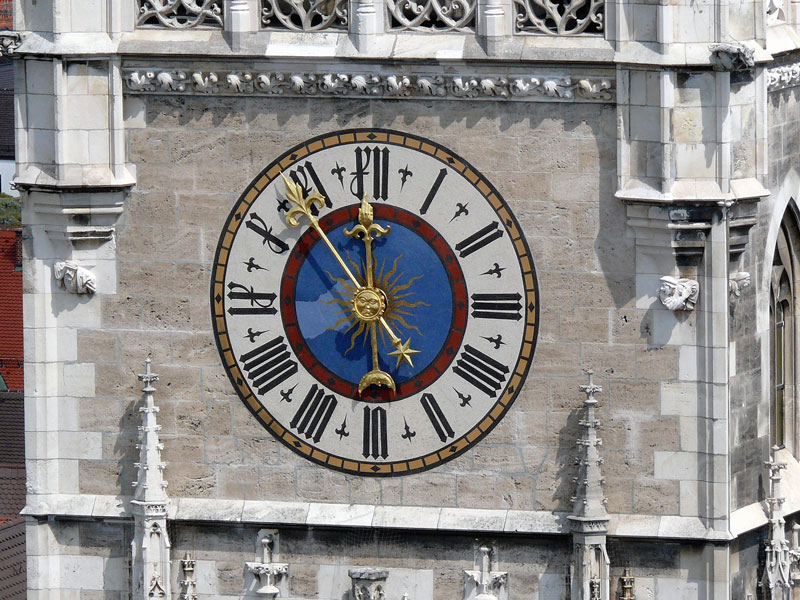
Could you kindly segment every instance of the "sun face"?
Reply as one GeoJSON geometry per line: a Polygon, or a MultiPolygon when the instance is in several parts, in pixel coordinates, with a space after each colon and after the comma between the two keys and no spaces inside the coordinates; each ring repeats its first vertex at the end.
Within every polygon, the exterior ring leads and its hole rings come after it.
{"type": "MultiPolygon", "coordinates": [[[[369,323],[383,317],[393,329],[407,332],[412,331],[423,337],[418,327],[407,322],[406,318],[413,319],[413,309],[420,306],[429,306],[427,302],[410,300],[414,293],[411,289],[414,282],[420,279],[421,275],[409,278],[406,282],[403,272],[397,273],[398,264],[402,258],[402,254],[395,257],[390,269],[386,270],[386,261],[384,260],[373,279],[375,287],[371,288],[366,287],[366,268],[364,264],[353,261],[348,252],[347,259],[357,280],[364,286],[358,289],[347,279],[327,273],[329,278],[339,284],[336,289],[340,296],[326,302],[342,307],[339,312],[342,316],[329,330],[334,331],[344,324],[349,324],[344,334],[351,333],[350,345],[345,354],[354,349],[359,337],[369,332],[369,323]]],[[[382,343],[386,343],[386,335],[384,329],[378,328],[382,343]]],[[[367,343],[368,335],[362,336],[362,346],[367,343]]]]}

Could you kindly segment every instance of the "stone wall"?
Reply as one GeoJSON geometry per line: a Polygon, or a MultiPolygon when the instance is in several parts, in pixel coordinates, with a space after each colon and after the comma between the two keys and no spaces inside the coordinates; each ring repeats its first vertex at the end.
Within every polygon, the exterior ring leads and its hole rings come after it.
{"type": "Polygon", "coordinates": [[[96,396],[81,401],[79,429],[102,444],[102,450],[80,462],[80,493],[125,494],[132,479],[139,396],[133,373],[148,352],[161,379],[157,394],[171,497],[187,496],[522,509],[569,510],[581,395],[576,387],[585,381],[584,369],[594,369],[604,390],[599,415],[605,425],[603,450],[610,513],[678,514],[678,480],[654,480],[654,453],[678,450],[678,416],[659,416],[659,384],[678,378],[678,360],[675,348],[648,346],[652,310],[634,308],[633,243],[626,235],[624,206],[613,197],[615,177],[615,111],[611,105],[384,102],[175,98],[148,97],[126,98],[129,152],[137,168],[137,186],[128,201],[118,237],[117,295],[102,295],[102,331],[82,328],[78,337],[78,361],[95,364],[96,396]],[[396,128],[430,137],[463,155],[497,185],[527,233],[540,280],[542,319],[534,365],[525,387],[507,418],[474,451],[427,474],[395,479],[352,478],[310,465],[281,446],[255,422],[235,395],[221,367],[210,332],[209,269],[220,229],[234,199],[263,166],[293,144],[326,131],[361,126],[396,128]],[[499,143],[485,144],[489,135],[499,143]]]}

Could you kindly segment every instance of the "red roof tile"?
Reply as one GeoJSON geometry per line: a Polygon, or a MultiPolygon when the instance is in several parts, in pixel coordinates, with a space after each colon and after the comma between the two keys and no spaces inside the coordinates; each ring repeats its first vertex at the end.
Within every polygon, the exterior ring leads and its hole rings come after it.
{"type": "Polygon", "coordinates": [[[23,364],[22,277],[22,271],[18,268],[17,255],[17,245],[22,233],[17,229],[0,230],[0,294],[2,298],[0,302],[0,329],[3,333],[0,337],[0,372],[9,390],[20,391],[24,389],[23,364]]]}
{"type": "Polygon", "coordinates": [[[26,486],[25,471],[24,467],[20,467],[0,466],[0,521],[4,521],[16,518],[25,505],[26,495],[26,486]]]}
{"type": "Polygon", "coordinates": [[[22,398],[7,399],[0,393],[0,468],[7,466],[20,467],[24,466],[25,456],[24,449],[24,410],[22,398]]]}

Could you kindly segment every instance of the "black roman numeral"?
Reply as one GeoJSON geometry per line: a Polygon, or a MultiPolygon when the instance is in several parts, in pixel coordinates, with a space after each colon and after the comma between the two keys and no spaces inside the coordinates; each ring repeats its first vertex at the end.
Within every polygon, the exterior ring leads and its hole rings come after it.
{"type": "Polygon", "coordinates": [[[259,292],[255,292],[252,286],[249,288],[243,285],[231,282],[228,285],[229,292],[227,296],[229,300],[244,300],[249,302],[249,306],[239,307],[230,307],[227,312],[231,315],[271,315],[276,314],[277,309],[272,306],[276,298],[276,293],[259,292]]]}
{"type": "Polygon", "coordinates": [[[281,254],[289,249],[288,245],[277,237],[272,232],[272,227],[269,227],[264,220],[257,215],[258,214],[254,212],[249,215],[249,219],[245,224],[247,228],[255,232],[263,238],[262,244],[267,245],[275,254],[281,254]]]}
{"type": "Polygon", "coordinates": [[[447,168],[442,168],[439,172],[437,177],[427,195],[420,210],[420,214],[426,214],[434,198],[438,192],[447,174],[447,168]]]}
{"type": "Polygon", "coordinates": [[[363,456],[366,458],[381,458],[386,459],[388,455],[387,426],[387,420],[385,408],[380,407],[371,408],[365,405],[364,410],[363,433],[363,456]]]}
{"type": "Polygon", "coordinates": [[[471,346],[466,345],[452,371],[492,398],[496,397],[497,391],[501,389],[509,371],[507,367],[471,346]]]}
{"type": "MultiPolygon", "coordinates": [[[[325,197],[325,204],[328,208],[332,207],[332,201],[324,188],[315,170],[311,161],[305,161],[302,165],[290,171],[289,175],[292,180],[303,189],[304,197],[308,196],[312,190],[315,190],[325,197]]],[[[317,207],[312,205],[312,208],[315,212],[317,207]]],[[[315,216],[318,213],[314,212],[315,216]]]]}
{"type": "Polygon", "coordinates": [[[478,294],[471,295],[472,303],[472,317],[479,318],[509,320],[521,320],[521,297],[520,293],[478,294]]]}
{"type": "Polygon", "coordinates": [[[433,426],[436,433],[441,441],[445,442],[449,439],[454,437],[454,432],[444,414],[433,395],[429,393],[422,394],[420,402],[433,426]]]}
{"type": "Polygon", "coordinates": [[[297,363],[292,359],[282,336],[278,336],[270,341],[240,356],[239,360],[252,383],[257,389],[259,394],[264,394],[283,382],[298,371],[297,363]]]}
{"type": "Polygon", "coordinates": [[[389,148],[380,148],[376,146],[372,148],[366,147],[359,147],[355,149],[355,170],[351,173],[352,177],[350,188],[351,193],[359,200],[363,199],[364,193],[372,193],[372,200],[388,200],[389,162],[389,148]],[[372,189],[368,188],[367,176],[372,174],[372,189]]]}
{"type": "Polygon", "coordinates": [[[290,422],[290,426],[296,429],[298,433],[304,435],[306,439],[312,439],[315,443],[319,442],[337,405],[337,399],[331,394],[325,394],[323,389],[314,384],[306,395],[300,406],[290,422]]]}
{"type": "Polygon", "coordinates": [[[503,230],[499,228],[499,222],[493,222],[463,240],[455,245],[455,249],[459,252],[459,256],[463,258],[475,252],[497,239],[501,238],[503,234],[503,230]]]}

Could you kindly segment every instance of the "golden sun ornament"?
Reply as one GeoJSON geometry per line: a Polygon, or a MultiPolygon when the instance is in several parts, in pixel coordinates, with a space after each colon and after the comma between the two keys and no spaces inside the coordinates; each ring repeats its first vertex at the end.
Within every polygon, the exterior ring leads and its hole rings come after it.
{"type": "MultiPolygon", "coordinates": [[[[374,286],[384,292],[386,299],[386,306],[382,315],[392,327],[401,327],[423,335],[419,328],[404,319],[414,315],[410,310],[420,306],[429,306],[429,304],[421,301],[412,302],[407,299],[414,294],[408,290],[421,276],[412,277],[403,283],[404,273],[397,273],[398,262],[402,259],[403,254],[396,256],[390,269],[386,270],[385,259],[375,277],[374,286]]],[[[369,322],[361,319],[352,301],[358,290],[348,279],[327,273],[329,278],[342,286],[341,297],[326,301],[326,303],[339,305],[341,317],[329,330],[334,331],[344,324],[350,324],[344,333],[351,333],[350,345],[344,354],[346,354],[355,348],[358,338],[363,334],[369,332],[369,322]]],[[[355,263],[347,253],[347,260],[359,281],[364,283],[365,266],[355,263]]],[[[411,365],[410,356],[419,352],[407,348],[399,356],[400,348],[388,354],[398,357],[398,367],[401,360],[407,360],[411,365]],[[409,356],[408,360],[402,357],[409,356]]],[[[378,329],[382,344],[387,342],[384,329],[378,329]]],[[[365,335],[362,340],[362,345],[366,345],[369,335],[365,335]]]]}

